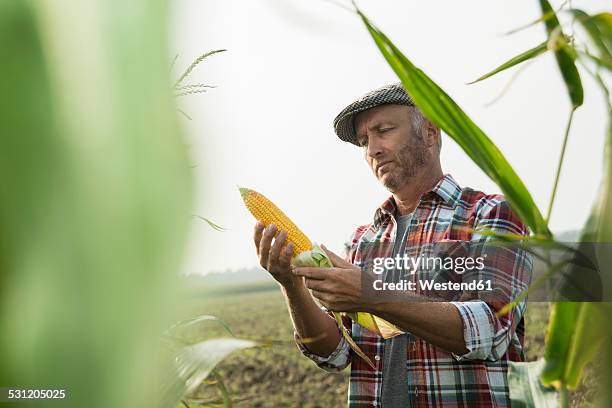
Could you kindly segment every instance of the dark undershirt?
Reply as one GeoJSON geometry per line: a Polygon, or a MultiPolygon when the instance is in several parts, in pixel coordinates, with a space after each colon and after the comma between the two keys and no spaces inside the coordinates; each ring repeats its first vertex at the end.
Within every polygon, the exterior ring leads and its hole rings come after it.
{"type": "MultiPolygon", "coordinates": [[[[408,335],[404,334],[388,339],[384,340],[383,374],[382,377],[381,406],[390,408],[405,407],[409,406],[408,385],[408,376],[406,359],[408,342],[408,335]]],[[[412,218],[411,214],[396,217],[397,225],[396,239],[393,250],[393,257],[404,252],[406,244],[406,235],[410,222],[412,218]]],[[[402,278],[401,270],[395,270],[385,275],[385,281],[390,282],[399,282],[402,278]]]]}

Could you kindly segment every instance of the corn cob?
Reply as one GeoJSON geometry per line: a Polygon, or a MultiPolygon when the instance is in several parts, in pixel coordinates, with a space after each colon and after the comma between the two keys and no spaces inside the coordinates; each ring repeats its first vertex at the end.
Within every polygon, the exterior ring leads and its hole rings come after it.
{"type": "Polygon", "coordinates": [[[253,190],[246,188],[239,188],[240,193],[247,208],[255,218],[266,226],[273,224],[277,227],[277,234],[282,230],[286,231],[287,235],[287,242],[291,242],[294,247],[293,256],[296,256],[302,252],[312,250],[313,244],[307,237],[279,208],[263,195],[253,190]]]}
{"type": "MultiPolygon", "coordinates": [[[[264,196],[256,191],[246,188],[239,187],[240,194],[247,208],[255,218],[266,226],[274,224],[279,231],[283,230],[287,232],[287,242],[292,242],[294,246],[293,257],[300,256],[294,259],[296,265],[301,266],[333,267],[331,260],[318,245],[314,245],[307,237],[280,209],[264,196]]],[[[364,327],[385,338],[389,338],[404,333],[396,327],[382,319],[368,313],[359,312],[347,314],[350,318],[364,327]]],[[[337,312],[332,313],[343,336],[353,351],[363,359],[371,368],[376,369],[375,365],[353,340],[341,320],[341,313],[337,312]]]]}

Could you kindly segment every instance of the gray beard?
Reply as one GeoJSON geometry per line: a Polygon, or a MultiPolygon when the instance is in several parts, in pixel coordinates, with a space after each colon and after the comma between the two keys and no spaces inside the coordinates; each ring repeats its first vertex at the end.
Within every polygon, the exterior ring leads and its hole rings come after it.
{"type": "Polygon", "coordinates": [[[395,158],[398,167],[391,172],[383,182],[383,185],[391,192],[395,192],[405,184],[413,179],[418,172],[426,166],[428,157],[427,150],[421,145],[422,141],[415,141],[411,143],[408,143],[400,149],[395,158]]]}

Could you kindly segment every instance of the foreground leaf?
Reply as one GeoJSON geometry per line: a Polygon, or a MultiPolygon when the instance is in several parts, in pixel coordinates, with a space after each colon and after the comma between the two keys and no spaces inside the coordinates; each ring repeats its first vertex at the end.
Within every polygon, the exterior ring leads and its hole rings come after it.
{"type": "Polygon", "coordinates": [[[546,347],[544,357],[546,362],[541,377],[543,385],[552,385],[559,389],[564,385],[564,374],[566,369],[567,357],[569,351],[574,330],[574,325],[580,311],[581,303],[575,302],[559,302],[554,304],[552,309],[546,337],[546,347]]]}
{"type": "MultiPolygon", "coordinates": [[[[168,76],[168,0],[93,0],[83,1],[0,1],[0,35],[3,74],[0,78],[0,120],[3,130],[0,145],[0,296],[2,303],[0,310],[0,384],[55,386],[67,389],[70,397],[56,405],[69,408],[152,407],[157,403],[159,336],[172,318],[178,294],[178,276],[189,229],[189,216],[192,212],[192,176],[186,144],[179,128],[168,76]]],[[[46,406],[54,404],[29,402],[23,406],[46,406]]]]}

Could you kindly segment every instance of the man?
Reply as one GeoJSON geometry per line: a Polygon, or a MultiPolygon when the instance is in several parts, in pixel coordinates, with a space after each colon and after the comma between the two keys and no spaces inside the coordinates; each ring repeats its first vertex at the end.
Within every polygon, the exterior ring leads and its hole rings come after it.
{"type": "MultiPolygon", "coordinates": [[[[335,130],[340,139],[362,147],[366,161],[376,177],[392,194],[376,211],[373,222],[357,228],[347,245],[348,252],[344,260],[325,248],[335,268],[291,268],[292,244],[286,244],[286,234],[272,225],[265,229],[259,222],[255,227],[254,239],[261,265],[279,282],[286,299],[300,349],[320,367],[334,372],[350,365],[349,407],[373,406],[396,407],[505,407],[510,405],[507,379],[508,361],[522,361],[525,302],[520,302],[509,314],[497,316],[496,312],[529,285],[531,261],[523,252],[510,250],[469,249],[471,254],[489,255],[486,266],[474,274],[436,271],[430,275],[421,270],[408,276],[414,281],[425,275],[438,279],[443,275],[461,281],[489,279],[495,283],[495,293],[477,292],[448,293],[448,301],[437,291],[435,301],[428,301],[435,295],[424,290],[396,292],[389,296],[369,296],[371,279],[362,269],[372,261],[372,253],[381,250],[387,258],[409,253],[413,256],[442,243],[460,243],[481,244],[492,238],[481,231],[527,235],[527,229],[511,211],[503,197],[459,187],[451,176],[443,174],[440,163],[441,131],[422,115],[399,83],[370,92],[343,110],[334,121],[335,130]],[[375,369],[353,352],[327,310],[339,312],[368,312],[384,319],[401,329],[405,333],[386,340],[345,318],[344,323],[354,341],[374,364],[375,369]]],[[[396,271],[389,271],[384,280],[397,279],[396,271]]]]}

